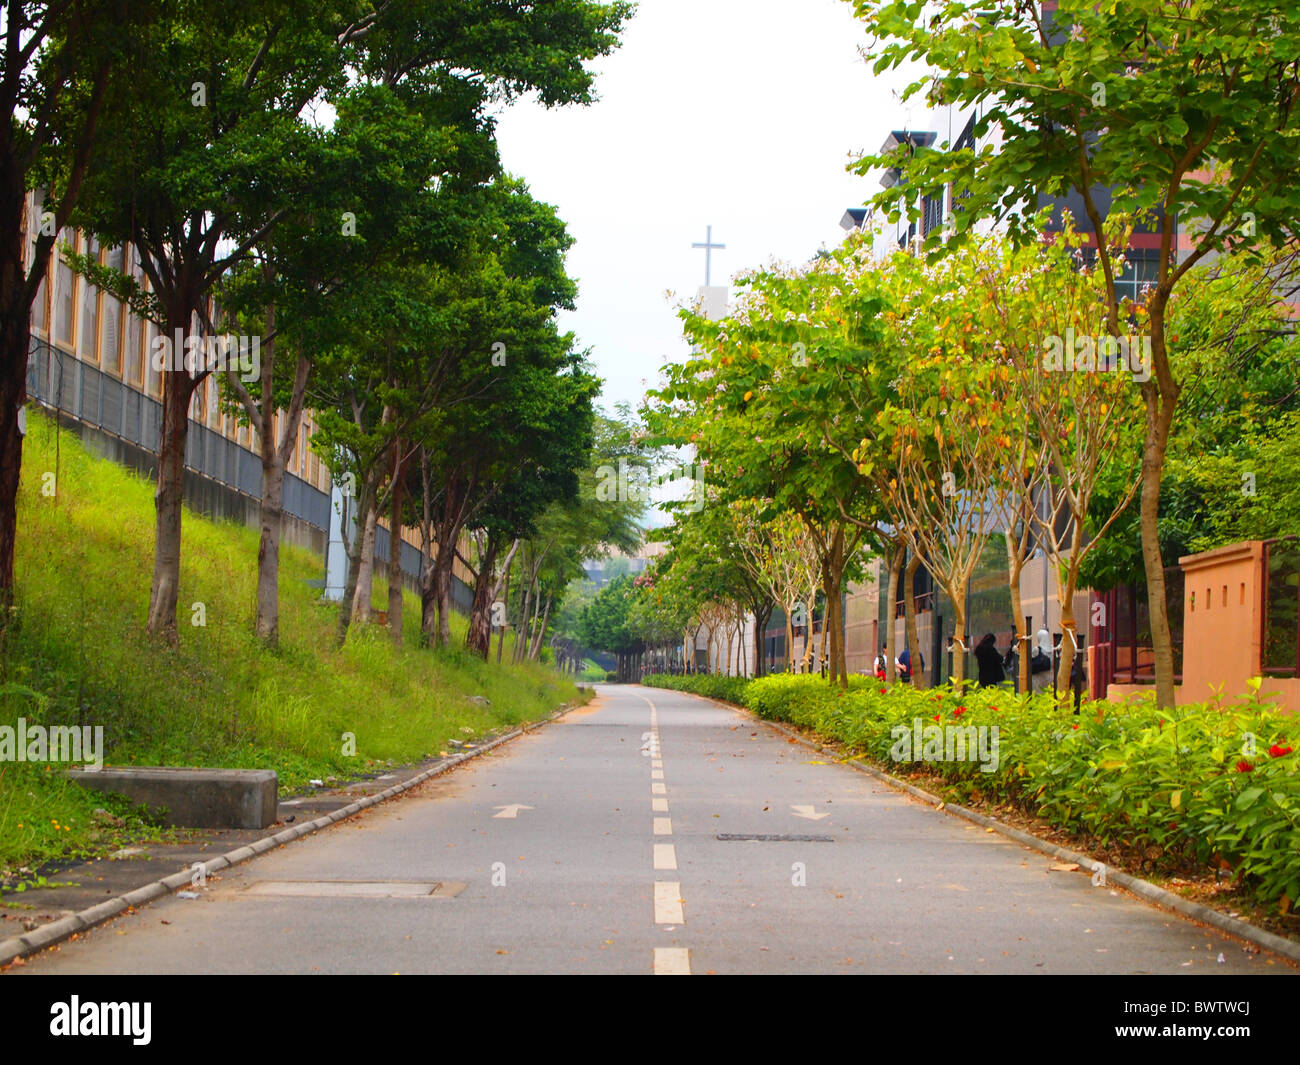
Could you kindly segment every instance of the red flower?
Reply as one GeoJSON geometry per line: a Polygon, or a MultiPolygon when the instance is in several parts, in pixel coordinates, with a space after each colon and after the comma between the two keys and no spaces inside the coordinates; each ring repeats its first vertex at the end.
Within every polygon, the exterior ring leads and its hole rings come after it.
{"type": "Polygon", "coordinates": [[[887,689],[883,687],[879,689],[879,693],[882,694],[886,694],[887,689]]]}
{"type": "Polygon", "coordinates": [[[1078,724],[1074,724],[1073,726],[1073,730],[1078,730],[1080,726],[1078,724]]]}
{"type": "Polygon", "coordinates": [[[997,707],[995,706],[990,706],[989,709],[993,712],[997,712],[997,707]]]}
{"type": "Polygon", "coordinates": [[[933,719],[933,720],[937,722],[941,721],[941,719],[940,715],[935,715],[933,719]]]}
{"type": "Polygon", "coordinates": [[[1272,757],[1280,757],[1292,753],[1292,746],[1283,747],[1280,745],[1276,744],[1269,748],[1268,754],[1272,757]]]}
{"type": "Polygon", "coordinates": [[[1236,768],[1237,772],[1251,772],[1255,767],[1247,760],[1243,759],[1237,763],[1236,768]]]}
{"type": "Polygon", "coordinates": [[[966,712],[966,706],[959,706],[953,713],[953,717],[955,718],[960,716],[966,712]]]}

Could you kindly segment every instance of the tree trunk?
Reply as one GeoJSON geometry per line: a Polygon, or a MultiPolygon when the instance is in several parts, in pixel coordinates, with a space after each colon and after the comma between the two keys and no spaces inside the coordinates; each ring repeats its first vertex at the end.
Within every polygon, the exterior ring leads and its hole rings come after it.
{"type": "Polygon", "coordinates": [[[905,547],[901,541],[894,545],[889,557],[884,630],[884,648],[886,683],[894,682],[896,675],[896,650],[894,645],[896,600],[902,572],[905,547]]]}
{"type": "Polygon", "coordinates": [[[402,552],[402,515],[405,466],[401,450],[403,441],[399,438],[394,441],[393,479],[390,503],[389,536],[389,555],[387,568],[388,624],[391,637],[395,647],[399,649],[403,646],[403,621],[402,616],[403,596],[401,558],[402,552]]]}
{"type": "Polygon", "coordinates": [[[794,672],[794,629],[792,617],[792,608],[790,604],[784,604],[783,609],[786,616],[786,635],[785,660],[783,671],[794,672]]]}
{"type": "Polygon", "coordinates": [[[20,481],[23,439],[18,426],[19,409],[26,403],[26,379],[31,339],[30,328],[31,303],[23,261],[28,235],[28,215],[25,176],[13,155],[15,120],[11,115],[0,134],[0,158],[3,162],[3,179],[0,183],[0,219],[4,220],[0,238],[0,632],[7,628],[14,599],[14,575],[17,499],[20,481]]]}
{"type": "Polygon", "coordinates": [[[451,641],[451,630],[450,617],[452,606],[452,585],[456,543],[454,538],[440,537],[435,558],[433,589],[433,596],[436,613],[436,625],[432,642],[435,647],[448,647],[451,641]]]}
{"type": "Polygon", "coordinates": [[[966,656],[964,644],[957,641],[964,641],[966,624],[964,595],[951,595],[952,605],[954,613],[955,627],[952,680],[957,689],[961,690],[966,678],[966,656]]]}
{"type": "MultiPolygon", "coordinates": [[[[553,595],[547,595],[545,607],[542,613],[539,626],[537,628],[529,654],[529,659],[536,662],[539,658],[540,653],[549,619],[549,615],[553,604],[553,595]]],[[[638,665],[642,655],[638,654],[638,665]]]]}
{"type": "MultiPolygon", "coordinates": [[[[163,371],[163,411],[155,502],[155,558],[146,631],[174,645],[178,642],[177,617],[179,593],[185,454],[189,424],[189,409],[197,381],[183,364],[185,352],[173,351],[172,364],[163,371]]],[[[179,334],[188,335],[192,312],[189,300],[177,297],[170,301],[166,325],[168,342],[179,334]]]]}
{"type": "MultiPolygon", "coordinates": [[[[1057,675],[1057,692],[1067,702],[1070,689],[1070,678],[1076,654],[1077,632],[1077,625],[1074,612],[1074,596],[1078,581],[1079,566],[1072,551],[1071,560],[1067,568],[1066,579],[1058,588],[1058,601],[1060,612],[1060,622],[1063,634],[1060,658],[1057,675]]],[[[1077,536],[1075,550],[1077,552],[1077,536]]]]}
{"type": "Polygon", "coordinates": [[[376,501],[372,493],[364,514],[357,575],[352,605],[352,615],[355,620],[366,624],[371,618],[377,514],[376,501]]]}
{"type": "Polygon", "coordinates": [[[273,454],[268,458],[263,448],[262,468],[261,530],[258,553],[257,610],[255,629],[257,637],[273,647],[278,643],[278,586],[279,556],[283,524],[283,489],[284,467],[273,454]]]}
{"type": "Polygon", "coordinates": [[[805,629],[805,646],[802,664],[804,673],[811,673],[815,644],[813,637],[813,625],[815,606],[815,593],[807,599],[805,606],[807,622],[805,629]]]}
{"type": "Polygon", "coordinates": [[[451,634],[452,584],[457,543],[464,520],[464,505],[468,489],[459,477],[447,476],[442,491],[442,510],[435,525],[436,549],[432,568],[422,592],[422,629],[426,641],[436,647],[450,646],[451,634]]]}
{"type": "Polygon", "coordinates": [[[843,620],[843,605],[841,591],[845,561],[844,529],[842,525],[836,527],[831,543],[824,570],[826,580],[825,593],[827,601],[827,623],[831,628],[830,639],[831,680],[847,690],[847,675],[843,620]]]}
{"type": "MultiPolygon", "coordinates": [[[[364,532],[361,524],[356,522],[353,542],[349,547],[345,545],[348,558],[348,566],[343,598],[340,604],[339,625],[337,639],[340,647],[345,641],[350,627],[362,565],[364,550],[364,532]]],[[[362,482],[357,500],[358,513],[363,513],[374,508],[375,486],[373,478],[368,477],[362,482]]],[[[348,530],[344,529],[345,538],[348,530]]]]}
{"type": "Polygon", "coordinates": [[[904,575],[904,598],[906,645],[909,650],[909,661],[912,674],[911,686],[923,689],[927,687],[925,671],[921,663],[914,594],[914,578],[921,561],[920,556],[914,553],[908,563],[904,575]]]}
{"type": "Polygon", "coordinates": [[[30,338],[30,306],[23,296],[22,274],[17,262],[10,263],[11,248],[6,247],[0,296],[4,303],[0,316],[0,632],[7,626],[14,599],[14,572],[16,533],[16,512],[21,470],[23,438],[19,430],[18,413],[26,402],[26,379],[30,338]]]}
{"type": "Polygon", "coordinates": [[[486,660],[490,649],[492,602],[496,585],[494,572],[496,563],[497,544],[489,535],[475,580],[473,601],[466,638],[466,648],[486,660]]]}
{"type": "Polygon", "coordinates": [[[771,611],[770,604],[761,604],[751,603],[755,620],[754,642],[755,664],[754,677],[756,678],[766,675],[765,659],[763,655],[764,647],[764,638],[771,611]]]}
{"type": "Polygon", "coordinates": [[[1021,630],[1025,623],[1020,583],[1020,579],[1023,568],[1023,559],[1017,557],[1020,553],[1014,537],[1014,530],[1009,529],[1006,535],[1006,545],[1008,557],[1008,571],[1009,591],[1018,658],[1017,664],[1018,674],[1017,689],[1020,694],[1028,694],[1031,690],[1031,678],[1032,634],[1021,630]]]}
{"type": "Polygon", "coordinates": [[[514,557],[513,551],[505,569],[503,602],[506,609],[506,615],[499,634],[497,652],[497,663],[500,664],[502,660],[505,634],[508,627],[509,615],[509,589],[514,557]]]}
{"type": "Polygon", "coordinates": [[[1173,647],[1168,617],[1164,569],[1159,542],[1158,511],[1162,474],[1176,402],[1176,395],[1168,397],[1157,394],[1151,381],[1142,387],[1147,409],[1147,429],[1143,452],[1140,506],[1140,525],[1155,672],[1157,705],[1162,709],[1173,709],[1175,702],[1173,647]]]}

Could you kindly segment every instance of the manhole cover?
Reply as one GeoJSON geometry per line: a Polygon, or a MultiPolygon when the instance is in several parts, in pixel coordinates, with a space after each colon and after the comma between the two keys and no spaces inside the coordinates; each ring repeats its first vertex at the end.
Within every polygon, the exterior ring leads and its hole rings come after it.
{"type": "Polygon", "coordinates": [[[773,842],[835,842],[834,837],[822,835],[794,834],[718,834],[715,838],[720,841],[750,841],[773,842]]]}
{"type": "Polygon", "coordinates": [[[283,896],[337,898],[421,898],[428,897],[445,898],[457,896],[468,885],[456,882],[352,881],[285,881],[267,880],[253,883],[245,890],[245,894],[264,896],[283,896]]]}

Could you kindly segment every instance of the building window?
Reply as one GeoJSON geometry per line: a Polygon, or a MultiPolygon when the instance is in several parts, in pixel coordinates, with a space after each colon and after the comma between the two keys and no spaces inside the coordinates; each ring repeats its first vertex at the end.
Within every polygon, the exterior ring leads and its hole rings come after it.
{"type": "MultiPolygon", "coordinates": [[[[142,319],[133,313],[128,306],[123,306],[124,321],[123,330],[124,334],[123,379],[134,386],[143,387],[143,363],[148,353],[141,357],[145,331],[142,319]]],[[[132,261],[132,275],[138,284],[143,284],[143,274],[137,262],[132,261]]]]}
{"type": "MultiPolygon", "coordinates": [[[[78,355],[84,361],[96,361],[96,342],[98,330],[98,311],[100,290],[83,278],[78,281],[81,294],[81,302],[79,314],[79,330],[78,355]]],[[[92,237],[85,253],[92,259],[98,261],[99,246],[92,237]]]]}
{"type": "Polygon", "coordinates": [[[147,323],[145,353],[144,353],[146,385],[145,389],[147,394],[155,397],[161,394],[160,372],[158,368],[162,363],[162,353],[155,350],[159,347],[160,333],[158,326],[151,321],[147,323]]]}
{"type": "Polygon", "coordinates": [[[943,203],[942,196],[938,197],[922,196],[922,225],[921,234],[923,239],[928,237],[932,232],[941,228],[943,223],[943,203]]]}
{"type": "Polygon", "coordinates": [[[64,228],[60,233],[56,245],[55,257],[56,263],[54,271],[55,341],[71,347],[73,343],[73,330],[75,303],[75,274],[57,250],[61,245],[66,244],[75,248],[76,244],[76,234],[72,229],[64,228]]]}
{"type": "MultiPolygon", "coordinates": [[[[104,369],[116,374],[120,374],[122,365],[120,343],[123,306],[117,299],[105,294],[103,300],[101,331],[101,359],[104,369]]],[[[123,271],[125,264],[124,248],[119,247],[108,251],[105,258],[105,265],[119,272],[123,271]]]]}

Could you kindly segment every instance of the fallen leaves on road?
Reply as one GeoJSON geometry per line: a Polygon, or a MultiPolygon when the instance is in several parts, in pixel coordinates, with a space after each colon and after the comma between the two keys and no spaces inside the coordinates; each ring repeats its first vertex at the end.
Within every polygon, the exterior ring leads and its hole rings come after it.
{"type": "Polygon", "coordinates": [[[1070,862],[1057,862],[1050,866],[1049,871],[1071,872],[1079,870],[1080,867],[1078,863],[1070,862]]]}

